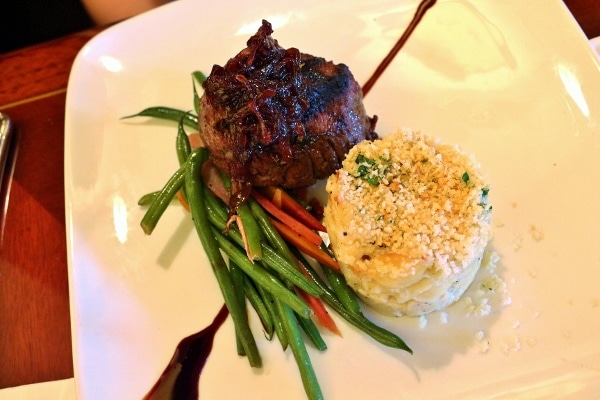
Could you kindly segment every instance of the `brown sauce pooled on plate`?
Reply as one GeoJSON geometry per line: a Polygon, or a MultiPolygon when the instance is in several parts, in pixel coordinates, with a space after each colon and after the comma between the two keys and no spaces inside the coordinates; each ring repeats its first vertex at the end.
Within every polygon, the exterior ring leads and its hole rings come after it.
{"type": "Polygon", "coordinates": [[[146,400],[197,400],[199,393],[199,380],[201,372],[211,352],[214,338],[218,330],[226,319],[229,313],[225,305],[223,305],[213,321],[210,325],[201,331],[185,338],[180,341],[171,360],[153,387],[143,399],[146,400]]]}

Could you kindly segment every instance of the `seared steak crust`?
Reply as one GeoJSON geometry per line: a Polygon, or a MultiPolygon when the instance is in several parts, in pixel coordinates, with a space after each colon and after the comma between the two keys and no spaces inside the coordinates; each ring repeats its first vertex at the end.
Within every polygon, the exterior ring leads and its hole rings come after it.
{"type": "Polygon", "coordinates": [[[247,197],[252,186],[279,185],[288,188],[306,187],[328,176],[341,167],[341,162],[350,148],[361,140],[377,138],[374,129],[376,119],[368,116],[363,105],[361,89],[346,65],[333,63],[322,58],[300,53],[295,47],[285,50],[271,37],[272,27],[264,20],[257,33],[248,40],[247,47],[223,66],[215,65],[203,86],[205,91],[200,101],[199,130],[213,163],[231,178],[233,197],[230,205],[234,208],[247,197]]]}

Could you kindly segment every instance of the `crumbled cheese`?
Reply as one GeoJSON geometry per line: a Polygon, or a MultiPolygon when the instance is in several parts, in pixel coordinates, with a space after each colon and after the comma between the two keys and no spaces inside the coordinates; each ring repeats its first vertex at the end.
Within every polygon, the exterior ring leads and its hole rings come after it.
{"type": "Polygon", "coordinates": [[[535,241],[539,241],[543,239],[544,237],[544,233],[534,225],[531,225],[529,231],[530,235],[535,241]]]}
{"type": "Polygon", "coordinates": [[[474,315],[485,316],[491,314],[492,308],[487,297],[482,297],[478,303],[471,303],[467,308],[467,315],[474,315]]]}
{"type": "Polygon", "coordinates": [[[480,289],[482,295],[485,293],[497,293],[495,292],[506,293],[506,284],[498,275],[494,274],[486,278],[481,282],[480,289]]]}
{"type": "Polygon", "coordinates": [[[523,237],[520,235],[516,235],[513,241],[513,247],[514,251],[516,251],[520,250],[523,244],[523,237]]]}
{"type": "Polygon", "coordinates": [[[440,312],[440,322],[443,324],[447,324],[448,322],[448,314],[445,312],[440,312]]]}
{"type": "Polygon", "coordinates": [[[496,273],[496,269],[499,259],[499,255],[493,251],[485,251],[483,258],[480,274],[476,281],[469,291],[469,296],[465,296],[463,302],[466,312],[464,313],[468,316],[474,315],[479,316],[486,316],[492,313],[492,301],[494,295],[497,299],[504,298],[502,305],[507,305],[505,297],[508,291],[505,281],[496,273]]]}
{"type": "Polygon", "coordinates": [[[521,342],[519,337],[518,336],[514,336],[505,340],[501,343],[501,349],[503,353],[507,355],[512,352],[517,352],[521,350],[521,342]]]}
{"type": "Polygon", "coordinates": [[[535,278],[537,277],[537,270],[530,268],[529,270],[528,268],[528,273],[530,277],[535,278]]]}
{"type": "Polygon", "coordinates": [[[527,337],[526,340],[526,344],[531,347],[535,346],[537,343],[536,339],[532,337],[527,337]]]}
{"type": "Polygon", "coordinates": [[[497,266],[500,259],[500,257],[498,253],[494,251],[486,251],[482,260],[482,269],[484,269],[490,273],[494,272],[497,266]]]}
{"type": "Polygon", "coordinates": [[[485,335],[483,331],[477,331],[475,335],[476,340],[478,344],[479,351],[480,353],[484,353],[488,352],[490,347],[490,343],[485,337],[485,335]]]}

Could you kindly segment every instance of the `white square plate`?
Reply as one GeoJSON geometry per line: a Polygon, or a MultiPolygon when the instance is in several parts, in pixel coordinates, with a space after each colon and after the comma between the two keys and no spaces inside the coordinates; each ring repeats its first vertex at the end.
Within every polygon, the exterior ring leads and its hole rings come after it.
{"type": "MultiPolygon", "coordinates": [[[[485,301],[474,284],[465,300],[426,318],[373,318],[405,339],[415,355],[384,348],[339,319],[344,338],[324,334],[329,350],[310,354],[327,399],[516,399],[597,399],[600,394],[600,217],[600,76],[597,58],[568,11],[560,0],[439,0],[365,100],[368,113],[379,115],[378,132],[385,134],[405,125],[442,138],[476,155],[492,184],[490,195],[494,208],[494,238],[490,247],[500,255],[498,271],[508,290],[488,297],[493,310],[487,315],[469,314],[468,297],[479,306],[485,301]]],[[[149,106],[162,105],[185,109],[192,108],[191,72],[222,64],[242,49],[263,18],[272,21],[279,44],[349,65],[359,83],[364,83],[404,29],[415,11],[417,1],[219,1],[179,0],[105,30],[86,45],[74,63],[67,94],[65,152],[65,186],[75,371],[79,399],[142,399],[167,364],[179,340],[209,324],[223,302],[188,215],[179,207],[170,207],[152,236],[145,236],[138,225],[144,211],[135,203],[142,194],[160,188],[177,167],[174,146],[176,128],[164,122],[119,119],[149,106]]],[[[216,336],[215,346],[200,380],[201,399],[305,399],[293,357],[255,330],[265,367],[257,371],[236,355],[232,326],[229,319],[216,336]]]]}

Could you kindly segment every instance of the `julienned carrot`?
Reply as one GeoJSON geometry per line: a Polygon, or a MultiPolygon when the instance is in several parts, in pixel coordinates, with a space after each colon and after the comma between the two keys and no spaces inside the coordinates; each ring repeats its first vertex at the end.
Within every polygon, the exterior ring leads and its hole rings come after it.
{"type": "Polygon", "coordinates": [[[320,246],[322,242],[322,238],[318,234],[302,223],[297,220],[293,217],[277,207],[267,198],[254,190],[252,192],[252,196],[266,211],[299,235],[305,238],[309,242],[317,246],[320,246]]]}
{"type": "Polygon", "coordinates": [[[181,189],[176,193],[176,195],[179,201],[186,211],[190,212],[190,208],[188,203],[181,189]]]}
{"type": "MultiPolygon", "coordinates": [[[[313,311],[317,319],[321,325],[330,331],[341,337],[342,335],[335,322],[331,316],[328,312],[323,303],[320,299],[309,294],[303,291],[298,289],[298,291],[313,311]]],[[[312,279],[311,275],[303,264],[296,258],[296,263],[298,267],[301,271],[307,278],[312,279]]]]}
{"type": "Polygon", "coordinates": [[[280,188],[272,186],[268,186],[270,187],[265,187],[263,191],[262,191],[279,209],[283,208],[282,203],[282,194],[283,190],[276,190],[280,188]]]}
{"type": "Polygon", "coordinates": [[[321,300],[298,289],[299,293],[312,310],[320,324],[327,329],[333,333],[341,337],[342,335],[335,322],[326,309],[324,305],[321,300]]]}
{"type": "Polygon", "coordinates": [[[195,149],[200,147],[204,147],[204,145],[199,133],[189,133],[188,136],[191,147],[191,149],[195,149]]]}
{"type": "Polygon", "coordinates": [[[339,272],[340,268],[337,262],[319,247],[315,245],[304,237],[295,232],[289,227],[281,222],[274,219],[271,219],[272,224],[282,237],[288,241],[301,252],[313,258],[320,263],[339,272]]]}
{"type": "Polygon", "coordinates": [[[269,186],[264,188],[264,192],[276,206],[291,214],[305,225],[312,229],[326,233],[326,229],[322,223],[309,212],[297,201],[284,190],[282,188],[274,186],[269,186]]]}

